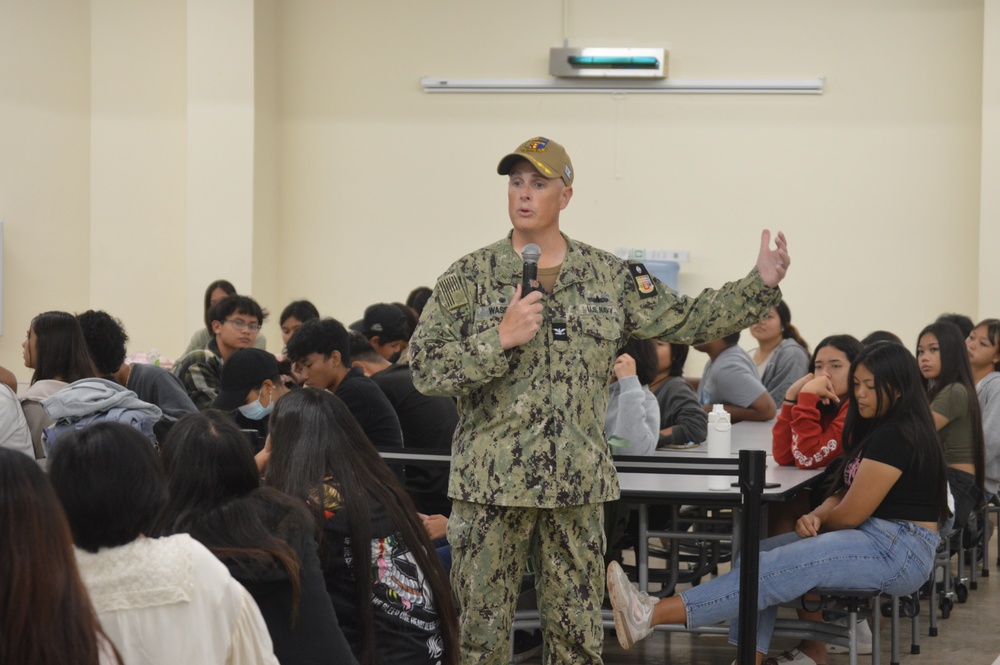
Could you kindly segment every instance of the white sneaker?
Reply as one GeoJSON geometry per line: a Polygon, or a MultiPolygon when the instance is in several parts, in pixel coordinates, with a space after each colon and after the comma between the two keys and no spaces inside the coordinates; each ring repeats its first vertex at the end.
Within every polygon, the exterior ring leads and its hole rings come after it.
{"type": "MultiPolygon", "coordinates": [[[[856,642],[858,655],[871,655],[873,646],[873,638],[871,630],[867,620],[859,620],[856,625],[856,642]]],[[[827,644],[827,652],[836,654],[849,653],[849,647],[832,644],[827,644]]],[[[835,621],[834,623],[841,626],[846,626],[847,618],[845,617],[835,621]]]]}
{"type": "Polygon", "coordinates": [[[612,605],[617,637],[622,648],[627,650],[634,644],[652,633],[651,623],[653,607],[658,601],[647,594],[639,591],[631,584],[622,568],[616,561],[609,563],[607,574],[607,584],[610,600],[612,605]]]}

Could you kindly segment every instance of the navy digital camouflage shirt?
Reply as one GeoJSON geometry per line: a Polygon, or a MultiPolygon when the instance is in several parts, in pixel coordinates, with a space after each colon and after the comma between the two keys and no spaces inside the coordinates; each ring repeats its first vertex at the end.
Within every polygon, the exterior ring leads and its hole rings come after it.
{"type": "Polygon", "coordinates": [[[766,287],[755,268],[747,277],[716,290],[705,290],[696,298],[681,296],[649,275],[641,264],[625,262],[612,254],[569,239],[565,260],[552,292],[541,299],[544,306],[542,329],[530,342],[504,352],[497,329],[520,281],[523,264],[509,237],[461,258],[438,281],[409,345],[414,385],[424,394],[457,396],[460,418],[453,443],[449,497],[470,502],[509,506],[554,508],[608,501],[619,498],[619,485],[603,430],[609,383],[616,353],[630,336],[691,344],[722,338],[761,319],[782,297],[779,289],[766,287]]]}

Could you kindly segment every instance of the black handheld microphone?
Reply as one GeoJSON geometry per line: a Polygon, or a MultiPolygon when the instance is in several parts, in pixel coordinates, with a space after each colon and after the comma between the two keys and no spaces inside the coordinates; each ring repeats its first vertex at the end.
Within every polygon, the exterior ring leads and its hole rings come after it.
{"type": "Polygon", "coordinates": [[[522,250],[523,265],[522,282],[522,290],[521,297],[525,296],[533,291],[540,290],[539,284],[537,280],[538,261],[541,255],[541,251],[539,245],[532,243],[528,243],[522,250]]]}

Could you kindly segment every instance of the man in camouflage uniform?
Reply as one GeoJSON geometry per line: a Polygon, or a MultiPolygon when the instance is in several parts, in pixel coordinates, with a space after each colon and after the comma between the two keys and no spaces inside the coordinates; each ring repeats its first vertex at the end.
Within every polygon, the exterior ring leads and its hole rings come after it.
{"type": "Polygon", "coordinates": [[[507,663],[511,621],[526,561],[535,572],[547,663],[600,663],[603,639],[600,612],[604,588],[602,503],[619,498],[618,480],[603,432],[609,383],[616,352],[631,335],[689,344],[722,337],[760,320],[782,297],[777,287],[789,264],[784,236],[779,233],[774,251],[765,230],[757,266],[746,278],[693,298],[682,297],[650,276],[643,267],[570,239],[559,231],[559,214],[572,197],[573,168],[563,147],[542,137],[529,140],[499,162],[498,173],[509,176],[508,201],[513,231],[504,239],[460,259],[439,279],[411,342],[411,367],[415,386],[425,394],[457,396],[460,418],[454,440],[449,495],[454,501],[448,532],[453,557],[452,582],[459,601],[463,663],[507,663]],[[522,250],[527,243],[540,245],[539,280],[544,289],[521,297],[522,250]]]}

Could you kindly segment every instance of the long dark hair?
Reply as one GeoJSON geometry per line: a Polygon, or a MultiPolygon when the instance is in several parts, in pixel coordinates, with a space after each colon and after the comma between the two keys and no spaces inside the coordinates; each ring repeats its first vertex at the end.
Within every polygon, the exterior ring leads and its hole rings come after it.
{"type": "Polygon", "coordinates": [[[247,440],[227,415],[219,411],[210,410],[187,415],[172,428],[163,445],[162,457],[167,477],[169,497],[157,530],[161,535],[188,533],[221,559],[238,565],[252,578],[260,568],[280,567],[287,573],[293,592],[292,619],[297,612],[300,590],[300,561],[295,551],[281,536],[295,537],[295,532],[305,529],[311,536],[311,519],[302,504],[272,488],[260,486],[259,473],[247,440]],[[278,515],[291,516],[280,524],[270,523],[278,515]]]}
{"type": "Polygon", "coordinates": [[[50,311],[39,314],[31,321],[30,330],[34,331],[36,338],[36,354],[32,359],[35,365],[31,383],[56,378],[70,384],[80,379],[98,376],[97,370],[91,358],[81,326],[76,317],[70,313],[58,311],[50,311]]]}
{"type": "Polygon", "coordinates": [[[957,383],[966,390],[973,443],[973,450],[976,482],[981,497],[984,490],[985,468],[985,446],[980,405],[977,396],[966,344],[961,331],[953,322],[939,320],[923,328],[918,337],[918,342],[926,334],[933,334],[938,342],[940,362],[940,374],[936,379],[923,381],[930,402],[947,386],[957,383]]]}
{"type": "Polygon", "coordinates": [[[69,662],[98,665],[102,648],[120,663],[121,659],[103,630],[78,572],[69,526],[54,491],[35,461],[18,452],[0,448],[0,663],[30,663],[40,665],[56,665],[69,662]]]}
{"type": "MultiPolygon", "coordinates": [[[[901,439],[914,448],[915,473],[932,463],[939,471],[939,485],[937,489],[939,506],[939,519],[943,520],[947,514],[947,486],[945,478],[945,464],[927,399],[919,389],[921,377],[915,358],[904,346],[890,342],[876,342],[862,351],[851,364],[848,381],[851,388],[843,432],[844,455],[840,461],[840,469],[853,457],[855,452],[865,446],[870,435],[878,428],[887,423],[891,423],[898,429],[901,439]],[[873,374],[877,416],[863,419],[859,413],[854,387],[857,368],[863,365],[873,374]]],[[[837,473],[831,492],[835,492],[844,486],[843,473],[837,473]]]]}
{"type": "Polygon", "coordinates": [[[447,578],[413,504],[402,485],[382,459],[341,400],[328,391],[304,387],[285,396],[276,405],[269,422],[273,449],[269,462],[267,483],[311,505],[317,522],[321,553],[328,547],[322,536],[324,517],[321,501],[324,485],[332,483],[343,498],[350,535],[361,647],[359,662],[364,665],[376,663],[376,645],[371,598],[373,583],[371,565],[371,506],[373,502],[383,506],[394,528],[409,546],[417,564],[427,579],[439,617],[444,646],[444,662],[458,664],[457,616],[447,578]]]}
{"type": "Polygon", "coordinates": [[[791,315],[789,307],[785,301],[781,300],[775,308],[781,325],[781,335],[783,339],[793,339],[808,352],[808,345],[801,336],[798,330],[791,322],[791,315]]]}

